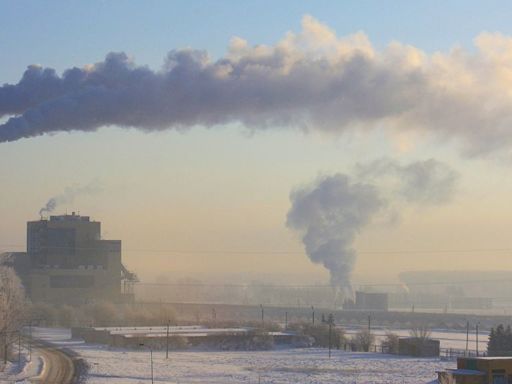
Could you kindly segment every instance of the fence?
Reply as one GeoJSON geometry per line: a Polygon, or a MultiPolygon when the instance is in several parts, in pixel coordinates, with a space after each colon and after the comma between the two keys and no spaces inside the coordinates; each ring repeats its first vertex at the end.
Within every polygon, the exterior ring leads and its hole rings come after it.
{"type": "Polygon", "coordinates": [[[440,357],[445,359],[452,360],[453,360],[459,357],[484,357],[488,356],[486,351],[482,351],[470,350],[466,351],[465,349],[443,348],[440,351],[440,357]]]}
{"type": "MultiPolygon", "coordinates": [[[[441,348],[440,351],[439,357],[443,359],[450,360],[455,360],[459,357],[486,357],[488,352],[482,351],[470,350],[451,348],[441,348]]],[[[368,352],[388,354],[393,354],[397,355],[398,353],[393,351],[386,345],[373,344],[369,347],[368,352]]],[[[349,343],[343,343],[339,349],[350,352],[367,352],[359,349],[353,344],[349,343]]]]}

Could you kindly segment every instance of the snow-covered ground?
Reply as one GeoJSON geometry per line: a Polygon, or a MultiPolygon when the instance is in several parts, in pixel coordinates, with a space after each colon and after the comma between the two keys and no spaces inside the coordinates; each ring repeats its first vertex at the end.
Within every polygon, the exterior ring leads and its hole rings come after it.
{"type": "MultiPolygon", "coordinates": [[[[375,354],[334,352],[330,360],[325,349],[286,349],[288,350],[249,352],[200,352],[196,351],[171,353],[168,361],[163,352],[153,352],[155,382],[172,383],[213,383],[217,384],[242,383],[344,383],[423,383],[436,378],[436,371],[446,368],[453,368],[453,362],[444,362],[437,359],[424,359],[398,358],[394,356],[375,354]]],[[[75,348],[91,365],[87,383],[148,383],[151,371],[149,351],[123,351],[82,345],[75,348]]]]}
{"type": "MultiPolygon", "coordinates": [[[[297,383],[420,383],[430,381],[436,377],[436,370],[453,367],[453,362],[443,362],[437,359],[414,359],[375,354],[334,352],[330,360],[325,349],[288,349],[276,351],[244,352],[172,352],[168,361],[163,352],[153,353],[154,367],[154,375],[157,382],[180,383],[213,383],[217,384],[238,383],[280,383],[284,384],[297,383]]],[[[149,382],[150,370],[150,356],[148,351],[134,352],[115,351],[92,347],[82,346],[77,349],[92,365],[87,383],[140,383],[149,382]]]]}
{"type": "MultiPolygon", "coordinates": [[[[301,383],[388,383],[399,384],[428,382],[436,378],[436,371],[448,368],[454,368],[454,362],[437,359],[421,359],[369,353],[348,353],[334,350],[331,359],[328,358],[327,349],[286,349],[270,351],[247,352],[237,351],[192,351],[170,352],[169,359],[165,360],[165,352],[157,351],[153,352],[153,362],[154,382],[159,383],[193,383],[210,384],[255,383],[290,384],[301,383]]],[[[73,349],[91,364],[86,384],[134,384],[151,382],[151,363],[149,350],[135,351],[120,350],[97,345],[87,345],[82,342],[70,340],[70,330],[59,330],[37,329],[33,334],[73,349]]]]}
{"type": "Polygon", "coordinates": [[[0,372],[0,383],[15,383],[19,384],[24,383],[29,383],[28,379],[37,376],[41,372],[43,365],[43,359],[35,352],[31,355],[31,360],[29,360],[29,355],[27,349],[22,349],[21,360],[19,364],[18,362],[12,363],[8,362],[4,370],[0,372]]]}

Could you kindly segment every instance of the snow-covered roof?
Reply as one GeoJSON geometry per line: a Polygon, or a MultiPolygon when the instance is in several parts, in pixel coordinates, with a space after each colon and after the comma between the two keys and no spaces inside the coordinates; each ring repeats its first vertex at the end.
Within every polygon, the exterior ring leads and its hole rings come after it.
{"type": "MultiPolygon", "coordinates": [[[[246,334],[255,329],[250,327],[217,328],[209,328],[202,326],[173,326],[169,328],[169,336],[175,336],[179,335],[189,337],[200,337],[216,335],[240,335],[246,334]]],[[[156,327],[97,327],[93,329],[96,331],[105,331],[112,335],[119,335],[131,338],[134,337],[149,337],[156,338],[165,337],[167,334],[167,327],[163,326],[158,326],[156,327]]],[[[292,336],[296,333],[290,332],[265,332],[269,335],[276,336],[292,336]]]]}
{"type": "Polygon", "coordinates": [[[487,356],[483,357],[462,357],[460,358],[475,360],[512,360],[512,356],[496,356],[494,357],[487,356]]]}

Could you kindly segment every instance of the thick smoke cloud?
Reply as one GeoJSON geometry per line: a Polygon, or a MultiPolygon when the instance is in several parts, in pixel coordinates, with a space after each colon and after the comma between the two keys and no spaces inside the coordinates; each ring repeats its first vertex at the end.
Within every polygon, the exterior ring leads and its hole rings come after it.
{"type": "Polygon", "coordinates": [[[93,131],[103,126],[116,125],[150,131],[166,129],[188,129],[198,124],[209,127],[232,122],[239,122],[253,129],[289,126],[304,129],[342,132],[348,129],[365,129],[386,125],[394,129],[432,132],[435,136],[459,139],[468,154],[476,155],[509,148],[512,140],[512,75],[512,38],[496,34],[483,33],[475,39],[476,53],[470,53],[460,49],[429,55],[414,47],[392,42],[385,50],[377,51],[363,33],[340,38],[329,28],[306,15],[300,34],[289,33],[273,46],[250,46],[241,38],[234,38],[226,56],[213,62],[204,51],[176,50],[169,53],[162,68],[156,71],[135,64],[123,53],[109,53],[104,61],[84,68],[72,68],[59,75],[52,69],[30,66],[17,84],[6,84],[0,88],[0,116],[11,117],[0,128],[0,143],[52,132],[80,130],[93,131]]]}
{"type": "Polygon", "coordinates": [[[287,216],[287,226],[301,234],[306,253],[312,262],[321,264],[329,270],[332,286],[341,288],[347,296],[351,294],[350,278],[357,254],[353,244],[358,234],[379,214],[395,211],[396,204],[438,204],[448,201],[454,193],[458,176],[456,172],[447,165],[432,159],[403,165],[388,159],[382,159],[366,165],[358,165],[352,176],[341,174],[321,177],[309,185],[293,190],[290,196],[292,205],[287,216]]]}
{"type": "Polygon", "coordinates": [[[332,285],[343,288],[346,292],[350,292],[350,276],[356,257],[356,253],[352,246],[357,233],[368,224],[377,211],[383,206],[384,202],[380,199],[378,191],[374,186],[368,184],[354,183],[348,175],[337,174],[316,181],[313,185],[295,190],[291,195],[292,206],[287,217],[287,225],[303,234],[302,239],[307,253],[312,262],[321,264],[330,271],[332,285]]]}
{"type": "Polygon", "coordinates": [[[101,184],[97,181],[93,181],[86,186],[75,185],[68,187],[60,194],[50,198],[46,203],[39,211],[39,215],[42,217],[48,214],[53,212],[58,206],[65,204],[69,204],[74,202],[75,198],[82,195],[88,195],[96,193],[101,190],[101,184]]]}

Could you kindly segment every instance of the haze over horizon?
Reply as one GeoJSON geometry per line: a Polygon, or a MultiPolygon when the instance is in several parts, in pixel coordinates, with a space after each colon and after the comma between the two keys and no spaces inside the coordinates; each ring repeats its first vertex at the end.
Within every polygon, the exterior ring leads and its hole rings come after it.
{"type": "Polygon", "coordinates": [[[321,283],[349,281],[391,281],[403,270],[512,270],[510,234],[512,220],[510,164],[512,128],[512,29],[503,14],[475,2],[466,3],[468,11],[459,14],[458,3],[425,2],[415,11],[405,2],[387,2],[376,16],[374,2],[360,2],[349,7],[323,1],[314,10],[308,2],[284,2],[272,6],[268,1],[249,6],[219,4],[207,13],[202,0],[191,4],[156,2],[136,12],[131,2],[78,4],[50,3],[46,20],[36,20],[25,29],[16,24],[36,9],[23,10],[23,3],[4,2],[0,22],[9,33],[0,37],[3,70],[0,81],[0,155],[1,210],[0,251],[25,249],[25,224],[42,213],[79,211],[102,223],[105,239],[122,239],[126,264],[146,281],[164,275],[219,279],[321,283]],[[88,16],[95,15],[96,29],[83,29],[88,16]],[[199,31],[206,24],[212,32],[208,37],[199,31]],[[437,27],[432,26],[432,15],[438,16],[437,27]],[[401,30],[394,25],[397,19],[403,21],[401,30]]]}

